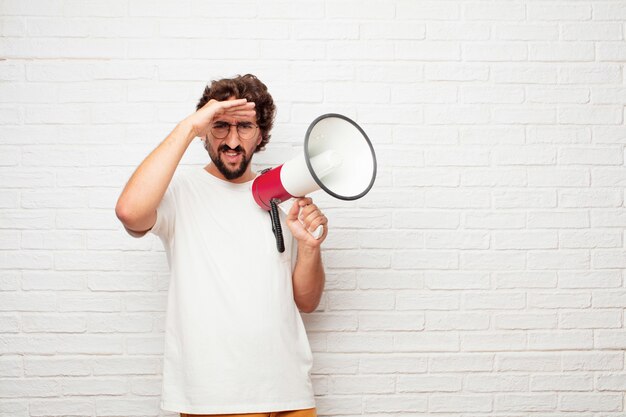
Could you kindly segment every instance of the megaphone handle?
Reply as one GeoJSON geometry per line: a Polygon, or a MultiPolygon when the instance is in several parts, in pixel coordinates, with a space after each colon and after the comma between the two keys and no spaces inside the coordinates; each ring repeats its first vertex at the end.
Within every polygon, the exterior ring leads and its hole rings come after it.
{"type": "Polygon", "coordinates": [[[272,226],[272,230],[275,236],[277,248],[278,252],[283,253],[285,250],[284,242],[278,209],[278,205],[277,205],[280,201],[277,199],[272,199],[270,202],[270,210],[269,212],[271,220],[272,226]]]}

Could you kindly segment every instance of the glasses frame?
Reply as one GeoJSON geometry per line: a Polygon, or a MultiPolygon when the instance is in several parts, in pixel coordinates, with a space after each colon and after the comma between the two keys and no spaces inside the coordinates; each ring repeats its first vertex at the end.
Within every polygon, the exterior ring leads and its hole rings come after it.
{"type": "Polygon", "coordinates": [[[247,141],[251,140],[255,138],[259,127],[258,125],[250,122],[243,122],[246,123],[250,123],[254,127],[254,131],[252,135],[248,138],[242,136],[239,130],[240,126],[244,123],[230,123],[219,121],[214,124],[210,127],[210,132],[213,138],[217,140],[223,140],[227,138],[231,131],[231,129],[234,125],[238,138],[243,141],[247,141]],[[228,126],[228,130],[225,135],[221,137],[217,136],[214,132],[214,128],[216,123],[221,123],[228,126]]]}

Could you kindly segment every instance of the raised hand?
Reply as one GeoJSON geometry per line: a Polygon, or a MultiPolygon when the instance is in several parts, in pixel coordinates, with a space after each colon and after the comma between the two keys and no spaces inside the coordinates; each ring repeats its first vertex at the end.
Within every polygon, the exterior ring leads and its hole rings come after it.
{"type": "Polygon", "coordinates": [[[230,119],[240,120],[249,117],[254,117],[256,114],[254,102],[249,102],[245,98],[222,101],[218,101],[213,99],[208,102],[201,108],[187,118],[186,121],[191,124],[195,136],[204,138],[210,130],[211,123],[219,117],[223,117],[230,119]]]}

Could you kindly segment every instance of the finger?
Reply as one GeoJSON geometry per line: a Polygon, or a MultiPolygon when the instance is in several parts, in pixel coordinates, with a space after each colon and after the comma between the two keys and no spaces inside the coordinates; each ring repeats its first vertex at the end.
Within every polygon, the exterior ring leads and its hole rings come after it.
{"type": "Polygon", "coordinates": [[[253,102],[248,102],[241,105],[226,107],[222,108],[225,113],[227,113],[239,111],[253,111],[255,108],[255,103],[253,102]]]}
{"type": "Polygon", "coordinates": [[[322,215],[322,216],[319,217],[313,220],[307,229],[311,233],[315,231],[319,226],[324,226],[324,229],[327,229],[326,225],[328,224],[326,217],[322,215]]]}
{"type": "Polygon", "coordinates": [[[317,210],[309,214],[308,216],[304,217],[303,223],[304,223],[306,228],[310,228],[314,221],[318,219],[323,218],[324,216],[321,211],[317,210]]]}
{"type": "Polygon", "coordinates": [[[302,208],[299,215],[300,219],[304,219],[310,215],[312,213],[316,211],[320,211],[316,205],[312,204],[308,205],[307,205],[302,208]]]}
{"type": "Polygon", "coordinates": [[[304,197],[299,199],[300,201],[299,203],[301,207],[307,206],[312,204],[312,198],[308,197],[304,197]]]}
{"type": "MultiPolygon", "coordinates": [[[[229,108],[248,104],[249,103],[246,98],[242,98],[240,99],[228,100],[220,102],[222,106],[222,108],[229,108]]],[[[249,102],[253,105],[254,105],[254,102],[249,102]]]]}
{"type": "Polygon", "coordinates": [[[294,221],[298,219],[298,214],[300,210],[299,202],[298,200],[300,199],[296,199],[293,204],[291,208],[287,214],[287,220],[289,220],[294,221]]]}
{"type": "Polygon", "coordinates": [[[256,116],[256,112],[252,110],[248,110],[248,111],[225,112],[221,115],[235,118],[241,118],[254,117],[256,116]]]}

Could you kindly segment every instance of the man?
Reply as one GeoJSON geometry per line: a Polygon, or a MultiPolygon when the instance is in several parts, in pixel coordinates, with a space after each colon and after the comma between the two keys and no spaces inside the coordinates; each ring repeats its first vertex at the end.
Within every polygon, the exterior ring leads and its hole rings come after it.
{"type": "Polygon", "coordinates": [[[285,253],[277,252],[269,214],[257,206],[249,189],[256,174],[249,165],[253,155],[268,143],[275,113],[274,103],[264,84],[252,74],[212,82],[205,90],[195,112],[180,122],[163,142],[147,156],[130,178],[117,202],[116,214],[131,235],[139,237],[150,231],[159,236],[165,247],[171,274],[167,311],[161,408],[187,415],[262,413],[266,416],[314,417],[316,413],[310,375],[312,356],[299,311],[312,312],[319,303],[325,280],[320,247],[327,234],[327,219],[308,197],[297,199],[284,219],[285,253]],[[173,175],[185,151],[196,136],[202,139],[211,159],[209,165],[173,175]],[[322,237],[316,240],[309,232],[323,225],[322,237]]]}

